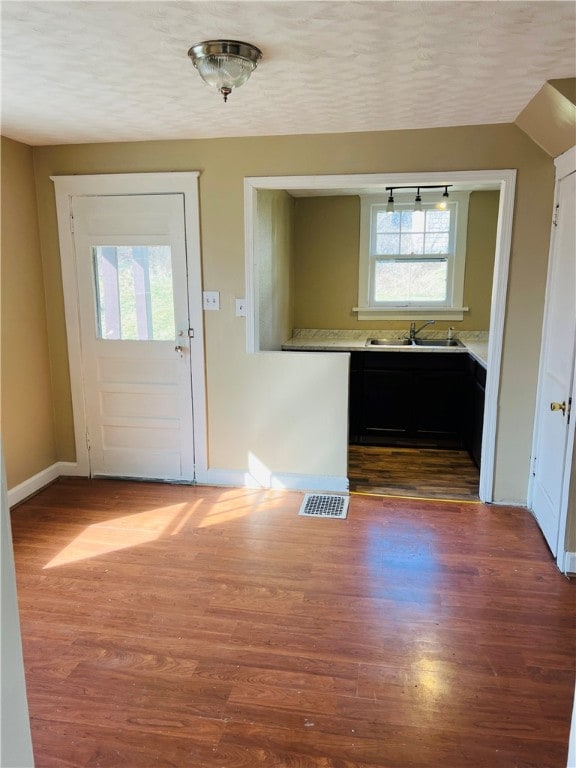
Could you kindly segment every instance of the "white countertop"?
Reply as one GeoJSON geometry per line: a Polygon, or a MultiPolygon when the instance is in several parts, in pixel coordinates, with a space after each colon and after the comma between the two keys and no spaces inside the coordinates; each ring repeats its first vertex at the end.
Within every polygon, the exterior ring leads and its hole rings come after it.
{"type": "MultiPolygon", "coordinates": [[[[335,332],[327,332],[325,336],[318,332],[313,336],[296,335],[282,345],[283,351],[300,351],[341,352],[364,351],[377,354],[383,352],[397,352],[411,354],[422,354],[447,353],[451,354],[468,353],[483,366],[487,367],[488,347],[488,341],[480,338],[469,339],[461,338],[463,347],[438,347],[400,346],[396,347],[376,346],[366,346],[367,339],[378,335],[373,333],[357,334],[358,338],[349,338],[337,336],[335,332]]],[[[380,336],[385,336],[385,332],[380,331],[380,336]]]]}
{"type": "Polygon", "coordinates": [[[468,352],[478,362],[486,368],[487,367],[488,353],[488,342],[472,341],[463,341],[468,352]]]}

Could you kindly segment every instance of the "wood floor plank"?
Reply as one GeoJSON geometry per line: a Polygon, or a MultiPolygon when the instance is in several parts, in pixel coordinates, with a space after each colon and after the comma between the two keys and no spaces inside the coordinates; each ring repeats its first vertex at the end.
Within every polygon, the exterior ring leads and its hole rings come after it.
{"type": "Polygon", "coordinates": [[[574,689],[576,585],[559,574],[533,518],[526,510],[469,503],[352,495],[346,520],[321,520],[298,517],[302,494],[64,478],[12,511],[12,524],[31,725],[37,768],[258,768],[466,768],[566,768],[567,742],[574,689]]]}
{"type": "Polygon", "coordinates": [[[467,452],[460,450],[446,450],[415,448],[399,448],[364,445],[348,445],[348,472],[351,490],[361,492],[395,496],[411,496],[427,498],[447,498],[473,501],[478,499],[479,471],[467,452]]]}

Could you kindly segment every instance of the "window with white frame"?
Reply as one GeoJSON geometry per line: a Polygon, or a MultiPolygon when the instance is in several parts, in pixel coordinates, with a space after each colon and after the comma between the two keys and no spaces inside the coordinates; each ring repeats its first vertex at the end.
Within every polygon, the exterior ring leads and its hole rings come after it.
{"type": "Polygon", "coordinates": [[[414,210],[414,195],[397,195],[393,211],[387,211],[387,199],[382,197],[362,196],[361,203],[360,278],[359,287],[359,319],[375,318],[380,311],[383,317],[390,317],[393,312],[401,316],[425,311],[430,318],[437,312],[439,318],[461,319],[464,310],[462,306],[466,251],[466,235],[468,211],[468,193],[452,193],[442,209],[435,200],[422,201],[421,210],[414,210]]]}

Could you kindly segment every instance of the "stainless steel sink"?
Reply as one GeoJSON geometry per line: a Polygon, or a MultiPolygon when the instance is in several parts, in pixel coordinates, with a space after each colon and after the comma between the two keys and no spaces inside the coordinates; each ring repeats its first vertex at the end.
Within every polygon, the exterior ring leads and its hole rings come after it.
{"type": "Polygon", "coordinates": [[[462,347],[465,345],[458,339],[434,339],[418,338],[413,340],[416,346],[433,347],[462,347]]]}
{"type": "Polygon", "coordinates": [[[375,338],[371,338],[366,341],[366,346],[377,346],[390,347],[407,346],[411,346],[412,344],[411,340],[407,339],[395,339],[375,338]]]}

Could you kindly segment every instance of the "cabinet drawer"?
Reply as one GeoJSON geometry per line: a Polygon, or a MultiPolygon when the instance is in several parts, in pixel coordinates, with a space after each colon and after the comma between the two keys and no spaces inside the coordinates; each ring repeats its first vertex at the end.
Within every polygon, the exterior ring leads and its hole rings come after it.
{"type": "Polygon", "coordinates": [[[362,362],[355,363],[365,370],[408,370],[415,371],[419,370],[460,371],[465,370],[468,355],[459,352],[450,353],[422,351],[398,352],[377,352],[355,353],[363,358],[362,362]]]}

